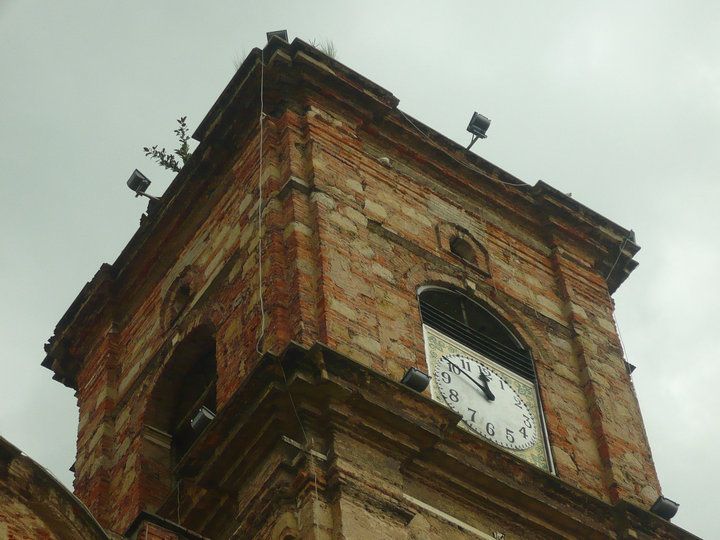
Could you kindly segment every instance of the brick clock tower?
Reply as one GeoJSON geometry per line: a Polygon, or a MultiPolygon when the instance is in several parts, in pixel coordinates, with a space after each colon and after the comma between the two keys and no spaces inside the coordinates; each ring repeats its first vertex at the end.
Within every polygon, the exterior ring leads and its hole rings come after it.
{"type": "Polygon", "coordinates": [[[656,514],[665,514],[657,478],[629,372],[614,325],[612,293],[635,267],[635,235],[542,182],[531,187],[401,112],[394,95],[298,39],[291,44],[277,37],[250,54],[193,135],[200,145],[159,201],[152,201],[135,235],[112,265],[103,265],[59,322],[43,363],[58,381],[76,390],[80,413],[74,490],[114,538],[368,539],[695,538],[656,514]]]}

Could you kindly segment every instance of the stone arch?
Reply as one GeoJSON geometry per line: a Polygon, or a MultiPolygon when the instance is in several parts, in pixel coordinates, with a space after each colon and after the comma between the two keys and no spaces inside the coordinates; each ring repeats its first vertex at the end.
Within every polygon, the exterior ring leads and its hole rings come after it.
{"type": "Polygon", "coordinates": [[[163,329],[167,329],[173,325],[187,310],[190,306],[198,288],[200,273],[195,266],[190,265],[185,267],[173,281],[165,294],[162,305],[160,318],[163,329]]]}
{"type": "Polygon", "coordinates": [[[490,261],[488,252],[481,242],[477,239],[466,229],[458,225],[447,222],[442,222],[436,226],[438,246],[441,250],[451,255],[455,260],[460,261],[473,269],[485,277],[491,276],[490,267],[490,261]]]}
{"type": "Polygon", "coordinates": [[[534,340],[530,339],[525,331],[521,315],[511,310],[501,308],[495,303],[455,286],[438,282],[418,287],[417,293],[423,324],[430,326],[468,347],[482,353],[531,381],[536,381],[535,365],[532,353],[534,340]],[[513,359],[507,361],[501,358],[493,358],[493,353],[486,347],[492,347],[492,343],[497,343],[508,350],[513,359]]]}
{"type": "Polygon", "coordinates": [[[286,510],[279,516],[270,533],[269,538],[280,540],[296,540],[299,536],[299,529],[296,514],[290,510],[286,510]]]}
{"type": "Polygon", "coordinates": [[[538,329],[536,316],[530,317],[522,310],[504,301],[495,294],[482,295],[479,291],[462,285],[461,279],[452,279],[454,276],[438,277],[434,279],[428,279],[416,286],[418,301],[420,293],[429,288],[445,289],[452,292],[466,296],[486,309],[510,329],[513,335],[520,343],[524,349],[532,351],[533,357],[542,356],[549,356],[546,348],[536,334],[538,329]]]}
{"type": "Polygon", "coordinates": [[[191,421],[202,407],[213,416],[216,409],[216,391],[217,373],[215,343],[215,336],[212,326],[202,325],[192,330],[171,351],[157,374],[154,385],[149,392],[143,419],[143,460],[142,465],[144,481],[148,483],[148,493],[152,493],[151,510],[158,508],[174,488],[175,480],[173,470],[203,429],[192,425],[191,421]]]}

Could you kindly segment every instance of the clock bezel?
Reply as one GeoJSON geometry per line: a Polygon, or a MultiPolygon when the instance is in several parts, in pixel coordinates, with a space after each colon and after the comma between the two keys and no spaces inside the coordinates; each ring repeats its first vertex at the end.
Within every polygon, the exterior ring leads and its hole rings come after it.
{"type": "Polygon", "coordinates": [[[430,391],[432,399],[456,412],[446,401],[439,388],[434,376],[435,366],[439,359],[432,356],[429,343],[429,339],[435,338],[445,342],[455,352],[450,354],[466,355],[472,358],[482,358],[480,362],[499,372],[503,377],[513,380],[521,380],[527,387],[531,387],[533,400],[532,407],[534,419],[536,423],[537,442],[532,451],[542,453],[542,463],[528,459],[527,450],[517,450],[503,446],[480,434],[466,424],[464,417],[458,424],[461,428],[491,445],[515,456],[532,465],[552,474],[556,474],[551,452],[547,428],[544,416],[541,397],[537,383],[529,380],[499,364],[486,356],[460,343],[429,325],[422,324],[428,372],[431,376],[430,391]]]}

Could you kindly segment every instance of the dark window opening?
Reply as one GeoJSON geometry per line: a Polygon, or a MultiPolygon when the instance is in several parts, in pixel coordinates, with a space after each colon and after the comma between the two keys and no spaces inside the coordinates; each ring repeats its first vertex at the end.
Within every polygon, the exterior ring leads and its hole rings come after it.
{"type": "Polygon", "coordinates": [[[176,466],[207,426],[207,422],[196,423],[196,429],[192,428],[191,421],[201,407],[205,407],[214,414],[216,407],[216,361],[215,338],[210,328],[200,327],[189,334],[175,349],[158,376],[147,402],[144,420],[143,467],[143,481],[149,494],[148,507],[152,512],[161,507],[176,487],[176,466]]]}
{"type": "Polygon", "coordinates": [[[477,266],[477,262],[474,251],[470,243],[466,240],[460,237],[454,237],[450,242],[450,249],[452,253],[469,263],[477,266]]]}
{"type": "Polygon", "coordinates": [[[173,300],[173,318],[177,317],[189,303],[191,295],[191,290],[189,284],[183,284],[178,289],[173,300]]]}
{"type": "Polygon", "coordinates": [[[180,459],[199,435],[201,430],[192,426],[191,421],[203,406],[213,414],[216,409],[216,384],[214,360],[214,350],[211,357],[204,357],[193,366],[185,376],[179,388],[177,402],[173,412],[172,445],[176,460],[180,459]]]}
{"type": "Polygon", "coordinates": [[[192,333],[179,344],[160,375],[151,395],[146,416],[146,424],[171,437],[171,453],[170,460],[174,465],[179,461],[203,430],[191,427],[191,420],[202,406],[214,413],[216,409],[216,378],[215,339],[207,330],[199,329],[192,333]]]}
{"type": "Polygon", "coordinates": [[[443,289],[429,289],[420,293],[420,308],[423,323],[531,381],[536,379],[531,355],[500,320],[485,308],[461,294],[443,289]]]}

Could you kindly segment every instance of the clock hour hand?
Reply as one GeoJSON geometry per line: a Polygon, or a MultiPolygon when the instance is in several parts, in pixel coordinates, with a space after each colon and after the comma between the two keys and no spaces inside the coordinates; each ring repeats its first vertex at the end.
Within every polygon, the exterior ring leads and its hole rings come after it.
{"type": "Polygon", "coordinates": [[[494,401],[495,397],[491,390],[489,388],[489,381],[486,375],[482,372],[480,374],[480,378],[483,382],[483,390],[488,400],[493,401],[494,401]]]}
{"type": "Polygon", "coordinates": [[[482,390],[485,396],[488,401],[494,401],[495,397],[493,393],[489,389],[487,377],[481,371],[481,378],[484,384],[481,384],[468,373],[446,357],[444,359],[451,365],[461,373],[463,374],[472,382],[482,390]]]}

